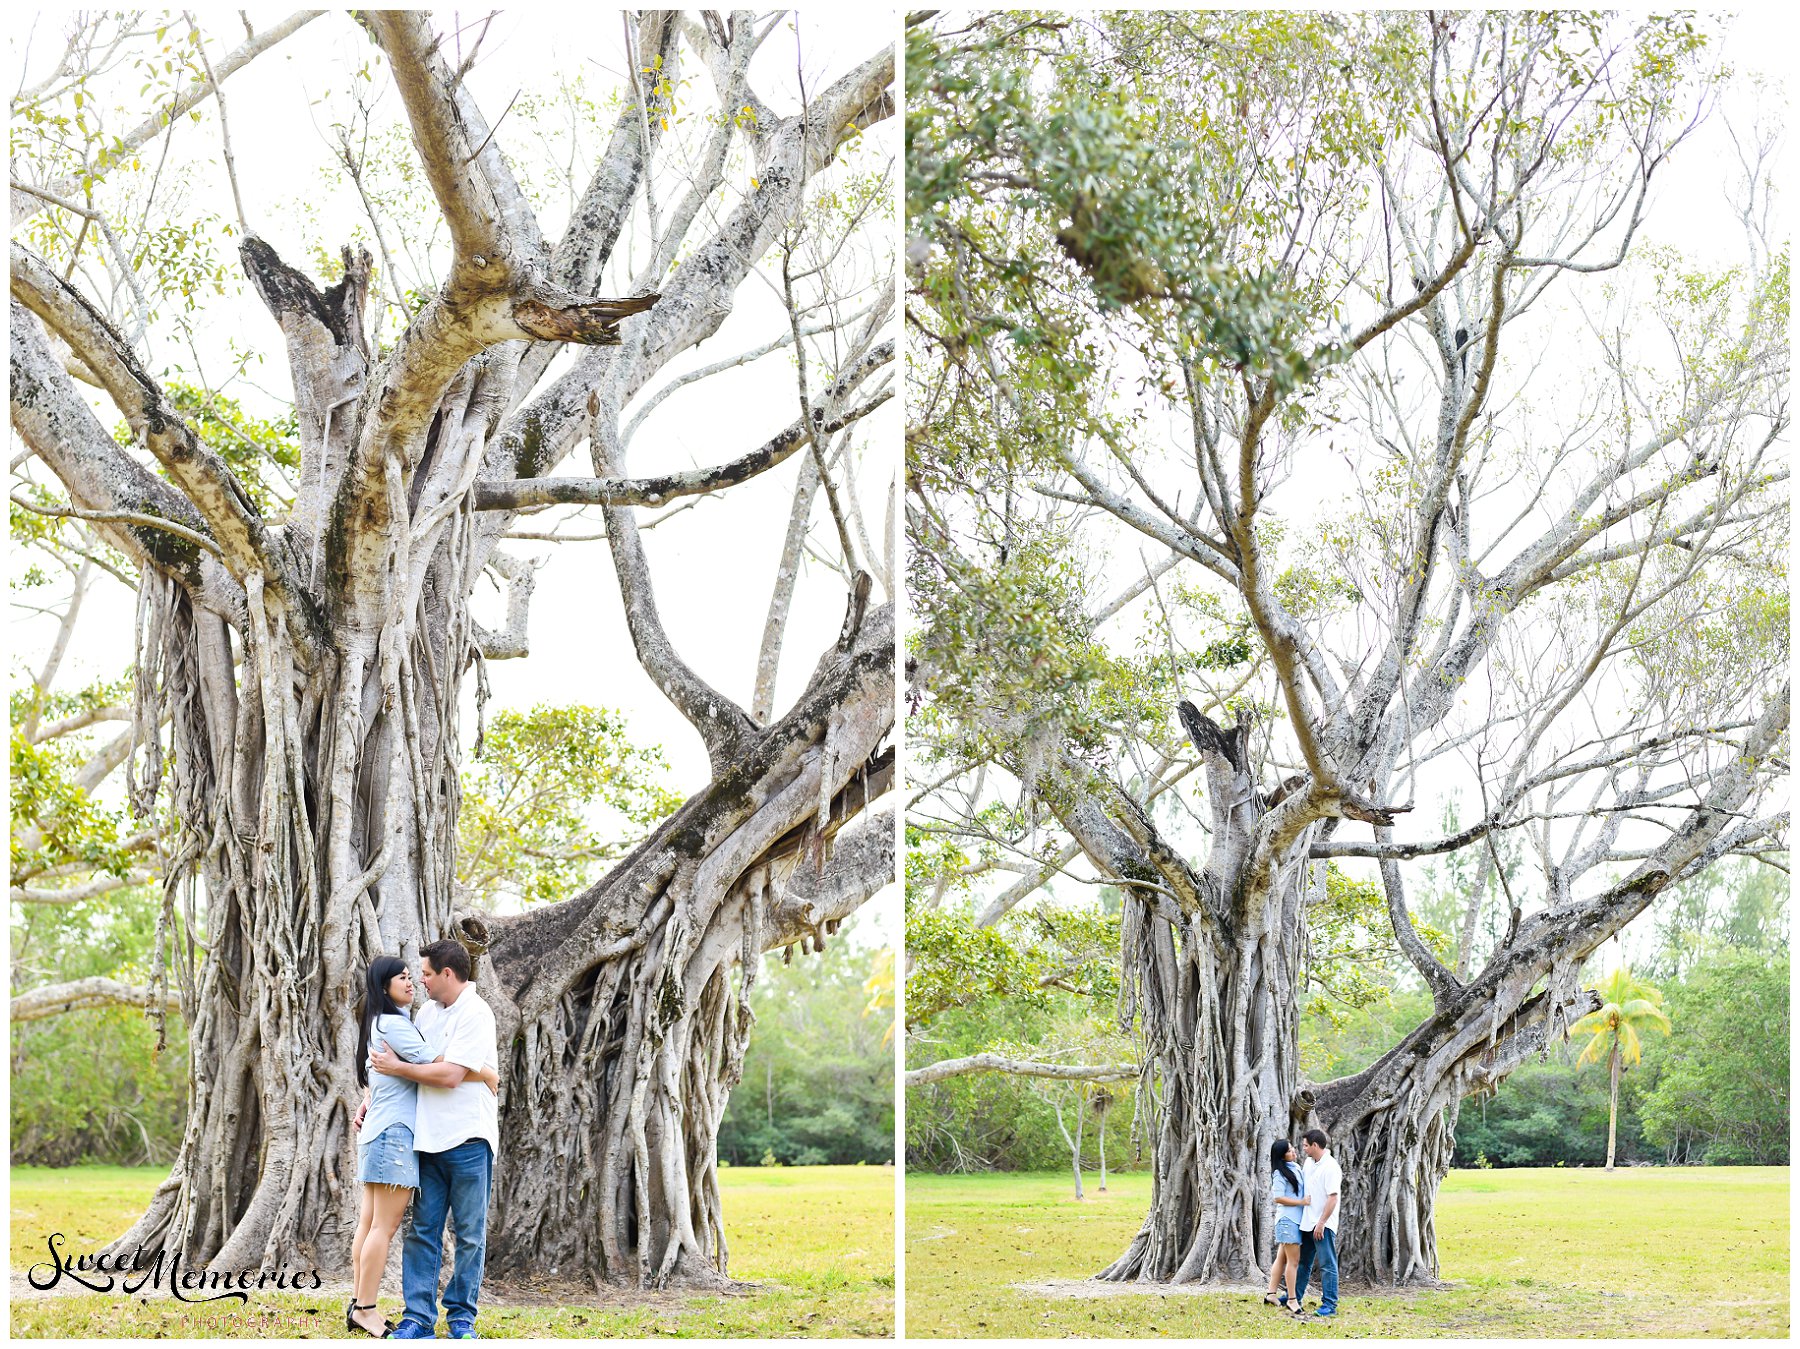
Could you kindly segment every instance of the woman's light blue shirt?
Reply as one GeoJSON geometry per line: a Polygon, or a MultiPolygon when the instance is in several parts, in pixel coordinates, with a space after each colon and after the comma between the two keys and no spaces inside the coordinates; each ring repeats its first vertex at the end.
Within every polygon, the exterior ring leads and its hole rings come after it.
{"type": "Polygon", "coordinates": [[[1304,1211],[1301,1207],[1274,1203],[1277,1197],[1301,1198],[1303,1193],[1301,1189],[1288,1181],[1281,1171],[1277,1170],[1272,1173],[1270,1187],[1271,1208],[1276,1222],[1286,1217],[1298,1221],[1304,1211]]]}
{"type": "MultiPolygon", "coordinates": [[[[378,1073],[368,1066],[369,1107],[357,1141],[370,1142],[391,1125],[403,1124],[411,1131],[414,1127],[418,1084],[404,1078],[378,1073]]],[[[411,1063],[429,1063],[435,1056],[411,1020],[403,1015],[384,1013],[378,1017],[371,1036],[371,1053],[376,1044],[385,1041],[397,1056],[411,1063]]]]}

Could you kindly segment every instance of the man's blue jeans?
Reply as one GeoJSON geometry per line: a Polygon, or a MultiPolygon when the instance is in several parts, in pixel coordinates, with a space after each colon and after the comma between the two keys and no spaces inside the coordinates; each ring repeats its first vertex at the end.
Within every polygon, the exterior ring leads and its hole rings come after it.
{"type": "Polygon", "coordinates": [[[404,1317],[434,1330],[437,1323],[437,1294],[446,1216],[454,1217],[455,1252],[452,1276],[444,1292],[444,1311],[451,1322],[474,1321],[485,1256],[485,1242],[492,1173],[492,1149],[484,1139],[473,1139],[444,1152],[419,1152],[420,1186],[407,1222],[403,1252],[404,1317]]]}
{"type": "Polygon", "coordinates": [[[1317,1263],[1320,1279],[1321,1295],[1320,1314],[1335,1313],[1338,1303],[1338,1264],[1334,1233],[1327,1228],[1315,1232],[1302,1232],[1298,1267],[1296,1275],[1296,1303],[1304,1300],[1313,1268],[1317,1263]]]}

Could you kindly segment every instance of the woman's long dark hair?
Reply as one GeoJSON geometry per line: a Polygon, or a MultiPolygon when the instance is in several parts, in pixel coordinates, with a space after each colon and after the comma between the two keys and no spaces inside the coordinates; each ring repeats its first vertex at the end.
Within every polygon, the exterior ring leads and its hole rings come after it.
{"type": "Polygon", "coordinates": [[[1282,1174],[1293,1188],[1296,1196],[1302,1192],[1300,1180],[1295,1175],[1291,1165],[1287,1160],[1287,1154],[1293,1146],[1287,1139],[1279,1139],[1271,1147],[1271,1170],[1282,1174]]]}
{"type": "Polygon", "coordinates": [[[394,1003],[386,989],[390,981],[407,970],[405,962],[397,957],[381,956],[371,962],[366,973],[364,997],[362,1003],[356,1059],[356,1071],[359,1085],[368,1086],[367,1060],[376,1019],[383,1014],[405,1015],[405,1010],[394,1003]]]}

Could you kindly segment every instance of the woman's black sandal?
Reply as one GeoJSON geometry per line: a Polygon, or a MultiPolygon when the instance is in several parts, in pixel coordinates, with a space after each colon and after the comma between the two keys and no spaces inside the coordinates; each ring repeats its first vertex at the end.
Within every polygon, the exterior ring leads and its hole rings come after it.
{"type": "MultiPolygon", "coordinates": [[[[357,1322],[353,1318],[353,1312],[357,1310],[368,1310],[375,1309],[378,1304],[355,1304],[353,1297],[346,1311],[346,1330],[360,1330],[369,1333],[366,1327],[357,1322]]],[[[384,1319],[384,1329],[379,1338],[389,1338],[393,1327],[393,1321],[384,1319]]]]}
{"type": "Polygon", "coordinates": [[[1265,1305],[1278,1306],[1283,1305],[1275,1291],[1269,1291],[1264,1293],[1263,1301],[1265,1305]]]}

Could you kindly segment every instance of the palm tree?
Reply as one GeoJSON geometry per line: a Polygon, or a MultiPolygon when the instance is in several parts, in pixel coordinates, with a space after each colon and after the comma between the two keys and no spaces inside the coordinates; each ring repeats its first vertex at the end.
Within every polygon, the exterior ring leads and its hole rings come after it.
{"type": "Polygon", "coordinates": [[[1642,1052],[1641,1032],[1652,1028],[1666,1034],[1671,1030],[1669,1018],[1660,1010],[1662,991],[1633,977],[1623,965],[1595,989],[1604,1005],[1579,1019],[1570,1029],[1570,1035],[1585,1034],[1591,1037],[1577,1060],[1577,1065],[1599,1061],[1603,1047],[1608,1051],[1610,1074],[1610,1110],[1606,1172],[1615,1170],[1616,1132],[1619,1086],[1623,1063],[1638,1063],[1642,1052]]]}

